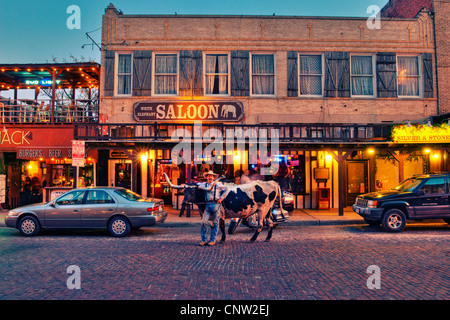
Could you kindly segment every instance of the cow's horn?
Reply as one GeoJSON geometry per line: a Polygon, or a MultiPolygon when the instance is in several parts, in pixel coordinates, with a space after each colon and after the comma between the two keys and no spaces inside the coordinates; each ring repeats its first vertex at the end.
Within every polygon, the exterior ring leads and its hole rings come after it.
{"type": "Polygon", "coordinates": [[[208,192],[212,190],[215,185],[219,180],[223,179],[223,177],[216,179],[209,188],[201,187],[203,186],[198,186],[198,189],[203,190],[208,192]]]}
{"type": "Polygon", "coordinates": [[[164,174],[166,181],[169,185],[171,188],[176,189],[184,189],[185,186],[183,185],[176,185],[172,184],[167,174],[164,171],[163,175],[164,174]]]}

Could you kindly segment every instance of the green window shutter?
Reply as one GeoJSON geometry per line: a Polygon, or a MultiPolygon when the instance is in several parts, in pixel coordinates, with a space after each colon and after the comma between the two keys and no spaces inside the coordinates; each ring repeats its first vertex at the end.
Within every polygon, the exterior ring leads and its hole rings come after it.
{"type": "Polygon", "coordinates": [[[294,97],[298,96],[298,83],[299,79],[298,72],[298,52],[294,51],[288,51],[287,56],[287,96],[290,97],[294,97]]]}
{"type": "Polygon", "coordinates": [[[325,88],[324,92],[326,97],[350,97],[350,54],[347,52],[325,52],[325,88]]]}
{"type": "Polygon", "coordinates": [[[133,86],[132,84],[133,91],[133,96],[151,96],[151,75],[152,55],[152,51],[133,51],[133,86]]]}
{"type": "Polygon", "coordinates": [[[377,53],[376,69],[377,87],[377,96],[381,98],[390,97],[398,97],[397,80],[397,76],[396,53],[377,53]]]}
{"type": "Polygon", "coordinates": [[[249,66],[249,51],[231,51],[231,96],[249,96],[250,89],[249,66]]]}
{"type": "Polygon", "coordinates": [[[114,94],[114,82],[115,76],[114,72],[115,68],[115,52],[110,50],[106,50],[108,51],[105,51],[105,62],[104,67],[105,71],[104,90],[104,96],[113,96],[114,94]]]}
{"type": "Polygon", "coordinates": [[[203,96],[203,71],[202,50],[196,50],[192,51],[190,50],[182,50],[179,54],[179,96],[203,96]]]}
{"type": "Polygon", "coordinates": [[[424,93],[424,98],[433,98],[434,96],[433,83],[433,73],[432,58],[432,54],[430,53],[424,53],[423,55],[422,53],[423,67],[423,72],[424,90],[423,95],[424,93]]]}

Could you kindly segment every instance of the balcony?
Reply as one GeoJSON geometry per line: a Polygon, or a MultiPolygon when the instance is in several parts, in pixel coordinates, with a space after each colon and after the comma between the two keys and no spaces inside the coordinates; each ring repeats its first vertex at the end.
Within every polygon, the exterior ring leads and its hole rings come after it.
{"type": "Polygon", "coordinates": [[[53,109],[51,100],[41,99],[32,100],[26,99],[16,100],[4,99],[0,99],[0,113],[1,123],[6,124],[62,124],[79,122],[84,123],[98,123],[98,99],[56,100],[53,109]]]}
{"type": "Polygon", "coordinates": [[[268,140],[277,139],[281,143],[352,143],[359,142],[363,143],[384,142],[390,141],[391,129],[390,125],[382,124],[276,124],[259,124],[255,125],[237,124],[215,124],[173,123],[149,123],[145,124],[139,123],[97,123],[76,123],[74,127],[74,138],[79,140],[92,141],[143,142],[178,142],[183,137],[191,142],[200,139],[206,143],[217,141],[221,137],[225,143],[227,138],[239,142],[257,142],[264,138],[268,140]]]}

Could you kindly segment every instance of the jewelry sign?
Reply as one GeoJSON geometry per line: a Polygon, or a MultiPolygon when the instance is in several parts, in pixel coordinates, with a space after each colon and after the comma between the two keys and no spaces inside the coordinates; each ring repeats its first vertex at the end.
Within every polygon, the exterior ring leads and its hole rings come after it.
{"type": "Polygon", "coordinates": [[[133,116],[136,121],[192,121],[196,120],[205,121],[240,121],[243,117],[243,106],[241,102],[237,101],[218,102],[214,101],[210,102],[191,101],[155,102],[144,102],[135,102],[133,109],[133,116]]]}

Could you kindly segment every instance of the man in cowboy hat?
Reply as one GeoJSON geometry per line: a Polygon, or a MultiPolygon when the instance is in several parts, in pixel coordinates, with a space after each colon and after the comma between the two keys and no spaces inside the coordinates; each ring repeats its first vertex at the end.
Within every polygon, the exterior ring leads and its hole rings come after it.
{"type": "MultiPolygon", "coordinates": [[[[206,206],[205,211],[202,218],[201,229],[201,242],[198,244],[201,246],[207,245],[212,246],[216,244],[215,239],[218,231],[221,214],[220,206],[223,200],[227,195],[229,191],[225,185],[216,183],[211,191],[205,193],[205,198],[206,206]],[[210,241],[207,243],[207,229],[210,225],[210,221],[211,217],[213,220],[213,225],[211,229],[210,241]]],[[[211,186],[218,175],[213,172],[210,170],[204,174],[207,182],[200,184],[207,188],[211,186]]]]}

